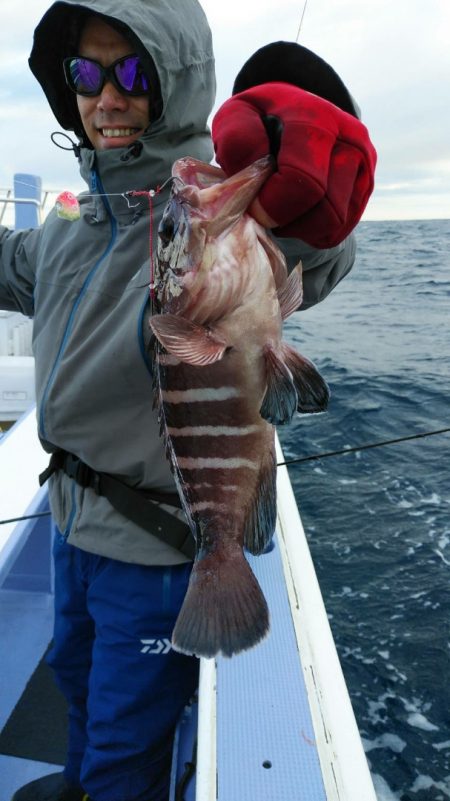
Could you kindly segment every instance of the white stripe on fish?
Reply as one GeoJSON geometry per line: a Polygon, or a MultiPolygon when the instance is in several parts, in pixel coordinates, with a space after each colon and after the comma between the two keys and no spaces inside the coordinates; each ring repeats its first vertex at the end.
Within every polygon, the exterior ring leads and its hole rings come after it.
{"type": "Polygon", "coordinates": [[[247,468],[253,470],[259,470],[259,465],[250,460],[241,458],[230,458],[226,459],[213,457],[179,457],[176,462],[181,469],[195,470],[202,469],[232,469],[247,468]]]}
{"type": "Polygon", "coordinates": [[[240,427],[236,426],[189,426],[177,428],[173,427],[167,427],[167,433],[171,436],[179,437],[198,436],[246,436],[246,435],[259,432],[259,426],[255,425],[249,425],[240,427]]]}
{"type": "Polygon", "coordinates": [[[212,501],[203,501],[196,503],[192,504],[190,508],[193,513],[207,510],[211,510],[223,512],[227,512],[227,508],[222,504],[212,501]]]}
{"type": "Polygon", "coordinates": [[[219,388],[207,388],[180,390],[161,390],[161,395],[164,402],[176,404],[179,403],[190,403],[208,401],[224,401],[234,398],[241,397],[241,391],[235,387],[221,387],[219,388]]]}

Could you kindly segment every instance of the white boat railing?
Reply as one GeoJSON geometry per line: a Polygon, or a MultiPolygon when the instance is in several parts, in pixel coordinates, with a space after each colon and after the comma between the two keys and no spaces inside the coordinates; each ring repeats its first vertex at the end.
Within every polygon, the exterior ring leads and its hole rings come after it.
{"type": "Polygon", "coordinates": [[[53,206],[60,191],[59,189],[42,188],[41,179],[37,176],[29,174],[17,173],[14,177],[14,188],[8,187],[0,187],[0,224],[18,229],[36,227],[43,221],[53,206]]]}

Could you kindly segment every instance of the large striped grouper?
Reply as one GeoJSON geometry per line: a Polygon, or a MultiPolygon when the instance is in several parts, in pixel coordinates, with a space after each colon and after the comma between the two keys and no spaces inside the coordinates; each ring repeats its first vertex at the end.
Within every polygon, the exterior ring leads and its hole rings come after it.
{"type": "Polygon", "coordinates": [[[269,619],[267,603],[243,552],[261,554],[270,543],[276,524],[276,467],[273,426],[289,422],[295,411],[316,412],[326,409],[329,389],[313,365],[282,340],[282,321],[300,306],[302,299],[301,265],[288,274],[284,257],[269,235],[246,211],[272,170],[270,159],[262,159],[228,179],[220,169],[187,157],[174,163],[172,193],[160,224],[155,274],[156,311],[149,322],[156,338],[154,364],[157,402],[168,455],[189,524],[196,541],[196,556],[187,593],[173,632],[172,647],[184,653],[211,658],[220,652],[229,657],[256,644],[268,633],[269,619]]]}

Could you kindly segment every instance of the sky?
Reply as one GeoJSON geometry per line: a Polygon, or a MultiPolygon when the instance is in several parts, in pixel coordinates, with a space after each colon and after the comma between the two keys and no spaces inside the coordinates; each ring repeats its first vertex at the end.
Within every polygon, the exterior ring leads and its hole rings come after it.
{"type": "MultiPolygon", "coordinates": [[[[328,0],[301,0],[201,0],[213,31],[218,87],[216,109],[230,96],[234,79],[246,59],[259,47],[276,40],[296,41],[303,11],[303,19],[298,41],[328,61],[339,74],[358,103],[378,154],[376,187],[363,218],[367,220],[450,218],[450,0],[328,0]]],[[[40,175],[44,189],[80,191],[83,187],[74,154],[57,149],[50,140],[50,132],[59,129],[40,87],[29,70],[27,62],[35,26],[50,4],[49,0],[34,0],[24,8],[24,3],[0,0],[0,141],[2,156],[0,163],[0,191],[12,187],[14,172],[29,172],[40,175]]]]}

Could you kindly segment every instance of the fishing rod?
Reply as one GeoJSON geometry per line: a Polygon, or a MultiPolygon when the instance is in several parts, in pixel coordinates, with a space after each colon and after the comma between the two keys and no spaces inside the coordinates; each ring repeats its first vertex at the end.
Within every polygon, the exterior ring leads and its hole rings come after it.
{"type": "MultiPolygon", "coordinates": [[[[450,427],[429,431],[403,437],[369,443],[357,446],[334,451],[320,453],[302,457],[287,460],[277,463],[277,467],[286,466],[293,464],[297,464],[308,461],[319,460],[335,456],[345,455],[351,453],[386,446],[448,433],[450,433],[450,427]]],[[[43,512],[4,520],[0,520],[0,525],[19,522],[27,520],[47,517],[51,515],[50,511],[43,512]]]]}
{"type": "Polygon", "coordinates": [[[364,450],[372,449],[419,439],[443,434],[450,433],[450,427],[440,429],[392,439],[375,442],[328,452],[324,452],[303,457],[290,459],[283,462],[277,463],[277,466],[284,466],[303,462],[323,459],[335,456],[358,452],[364,450]]]}

